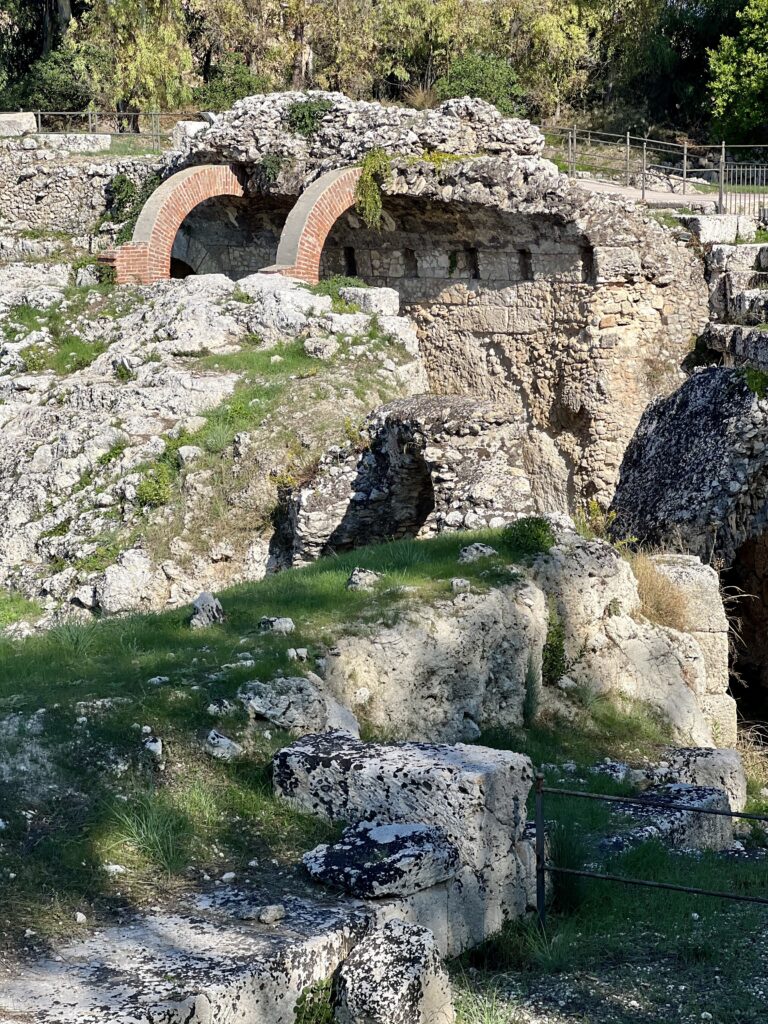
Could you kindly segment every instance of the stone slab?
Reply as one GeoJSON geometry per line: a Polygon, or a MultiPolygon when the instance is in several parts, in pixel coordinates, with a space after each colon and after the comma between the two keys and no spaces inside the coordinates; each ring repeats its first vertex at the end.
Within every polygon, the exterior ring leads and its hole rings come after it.
{"type": "Polygon", "coordinates": [[[459,850],[462,862],[479,870],[507,855],[521,835],[525,825],[525,804],[534,773],[528,756],[466,744],[446,745],[412,743],[389,744],[362,743],[341,732],[304,737],[276,754],[273,763],[273,782],[276,792],[296,806],[336,821],[420,822],[441,827],[459,850]]]}
{"type": "Polygon", "coordinates": [[[328,977],[345,958],[367,929],[367,915],[360,905],[342,900],[319,902],[288,896],[283,899],[287,913],[277,926],[263,925],[256,921],[258,906],[274,902],[275,893],[226,889],[207,896],[199,896],[177,913],[156,913],[121,926],[109,928],[60,948],[56,959],[41,960],[0,979],[0,1024],[119,1024],[211,1024],[221,1020],[231,1024],[293,1024],[296,1001],[305,987],[328,977]]]}

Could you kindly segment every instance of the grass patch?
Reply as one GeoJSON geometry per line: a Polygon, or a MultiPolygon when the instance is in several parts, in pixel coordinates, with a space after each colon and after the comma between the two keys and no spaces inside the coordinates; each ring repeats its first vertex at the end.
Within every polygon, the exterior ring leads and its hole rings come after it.
{"type": "Polygon", "coordinates": [[[1,592],[0,597],[0,630],[22,620],[33,621],[39,618],[42,614],[42,608],[37,602],[30,600],[15,592],[1,592]]]}
{"type": "MultiPolygon", "coordinates": [[[[744,368],[740,371],[748,389],[760,399],[765,399],[768,394],[768,374],[762,371],[752,368],[744,368]]],[[[756,329],[761,330],[764,325],[759,325],[756,329]]]]}
{"type": "Polygon", "coordinates": [[[343,288],[363,288],[368,286],[361,279],[354,277],[347,277],[339,275],[335,275],[314,285],[306,286],[315,295],[329,296],[332,301],[332,312],[337,313],[360,313],[360,307],[343,299],[339,291],[343,288]]]}

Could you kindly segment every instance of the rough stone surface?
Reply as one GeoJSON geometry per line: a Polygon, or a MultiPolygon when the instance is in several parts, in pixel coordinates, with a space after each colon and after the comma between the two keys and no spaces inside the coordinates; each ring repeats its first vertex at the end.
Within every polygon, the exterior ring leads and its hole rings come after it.
{"type": "Polygon", "coordinates": [[[540,666],[547,625],[546,601],[542,592],[524,581],[483,594],[459,593],[449,602],[439,602],[403,611],[394,626],[382,627],[363,636],[340,637],[326,660],[325,681],[330,693],[375,727],[395,730],[397,736],[454,742],[475,740],[485,724],[516,726],[522,723],[526,675],[530,663],[540,666]]]}
{"type": "Polygon", "coordinates": [[[304,988],[327,978],[366,932],[367,916],[363,909],[340,898],[329,904],[285,896],[285,919],[276,928],[249,921],[249,909],[263,905],[265,892],[241,892],[226,886],[211,896],[200,896],[176,913],[154,913],[69,944],[57,950],[57,959],[41,960],[20,968],[13,977],[4,978],[0,992],[0,1023],[15,1024],[20,1018],[32,1024],[103,1024],[107,1021],[130,1024],[210,1024],[221,1019],[236,1024],[293,1024],[297,999],[304,988]]]}
{"type": "Polygon", "coordinates": [[[329,733],[321,736],[307,736],[277,753],[273,761],[273,783],[276,793],[297,807],[336,820],[362,820],[382,823],[419,822],[440,827],[457,847],[463,862],[480,870],[506,854],[521,835],[525,824],[525,802],[532,780],[531,761],[523,755],[462,744],[453,746],[408,743],[387,745],[361,743],[344,734],[329,733]]]}
{"type": "Polygon", "coordinates": [[[646,809],[637,804],[615,804],[615,812],[640,822],[636,827],[603,841],[603,849],[613,851],[621,851],[650,840],[659,840],[676,848],[687,850],[712,850],[721,851],[730,848],[733,842],[733,821],[726,815],[696,813],[697,809],[723,811],[730,810],[727,794],[721,789],[677,783],[653,787],[641,795],[640,799],[683,805],[684,809],[650,806],[646,809]]]}
{"type": "Polygon", "coordinates": [[[339,730],[354,736],[359,736],[359,724],[353,713],[326,692],[321,680],[315,676],[315,683],[302,676],[296,677],[275,678],[269,685],[256,681],[245,684],[239,692],[239,698],[253,717],[267,720],[295,735],[310,733],[339,730]]]}
{"type": "Polygon", "coordinates": [[[625,454],[613,506],[617,513],[616,530],[649,543],[673,547],[682,542],[690,552],[706,558],[714,554],[731,563],[739,547],[747,540],[762,535],[768,522],[768,403],[750,390],[741,372],[723,368],[707,368],[695,374],[676,393],[649,406],[625,454]]]}
{"type": "MultiPolygon", "coordinates": [[[[442,530],[499,526],[534,511],[545,511],[535,499],[526,461],[531,446],[523,423],[499,405],[466,397],[425,395],[384,406],[369,417],[366,429],[370,442],[362,453],[352,447],[328,452],[310,485],[294,492],[290,510],[294,564],[301,564],[323,554],[394,537],[431,535],[442,530]]],[[[537,469],[530,471],[541,482],[537,469]]]]}
{"type": "Polygon", "coordinates": [[[334,977],[333,989],[334,1019],[340,1024],[453,1024],[455,1016],[451,1001],[450,983],[433,936],[429,930],[399,921],[390,921],[379,930],[361,941],[334,977]]]}
{"type": "Polygon", "coordinates": [[[633,777],[641,777],[660,784],[682,783],[698,787],[722,789],[726,793],[731,811],[740,811],[744,809],[747,799],[747,780],[741,757],[736,749],[673,748],[666,751],[659,762],[637,772],[633,777]]]}
{"type": "Polygon", "coordinates": [[[340,840],[332,845],[322,845],[304,855],[303,863],[312,878],[327,885],[343,889],[352,895],[363,898],[375,898],[385,896],[407,896],[445,881],[455,874],[459,866],[459,853],[440,828],[419,824],[402,823],[382,825],[362,822],[345,830],[340,840]]]}
{"type": "Polygon", "coordinates": [[[193,603],[193,613],[190,622],[190,626],[195,629],[208,627],[224,620],[224,613],[222,605],[215,596],[204,591],[193,603]]]}

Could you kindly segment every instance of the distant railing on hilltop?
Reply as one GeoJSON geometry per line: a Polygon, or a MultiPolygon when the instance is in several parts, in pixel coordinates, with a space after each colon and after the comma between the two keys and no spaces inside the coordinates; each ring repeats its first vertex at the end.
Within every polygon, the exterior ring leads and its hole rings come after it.
{"type": "Polygon", "coordinates": [[[768,146],[758,145],[729,146],[724,142],[714,145],[669,142],[625,133],[621,135],[572,127],[545,129],[545,155],[571,177],[589,177],[621,186],[639,188],[643,200],[648,192],[669,192],[671,196],[712,197],[721,213],[745,214],[763,221],[768,220],[768,146]]]}

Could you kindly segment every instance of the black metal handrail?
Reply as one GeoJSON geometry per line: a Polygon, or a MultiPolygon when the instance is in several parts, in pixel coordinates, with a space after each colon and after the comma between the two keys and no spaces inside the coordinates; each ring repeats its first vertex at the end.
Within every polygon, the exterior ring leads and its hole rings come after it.
{"type": "Polygon", "coordinates": [[[747,812],[728,811],[710,808],[697,808],[672,800],[599,794],[576,790],[548,787],[544,785],[544,775],[538,772],[535,778],[535,837],[537,916],[542,931],[546,928],[546,874],[562,874],[643,887],[661,889],[684,893],[768,906],[768,897],[758,897],[636,878],[608,873],[561,867],[546,862],[546,837],[544,813],[544,795],[549,794],[621,804],[633,804],[645,807],[656,807],[668,810],[679,810],[687,813],[706,814],[731,818],[740,818],[768,824],[768,816],[747,812]]]}

